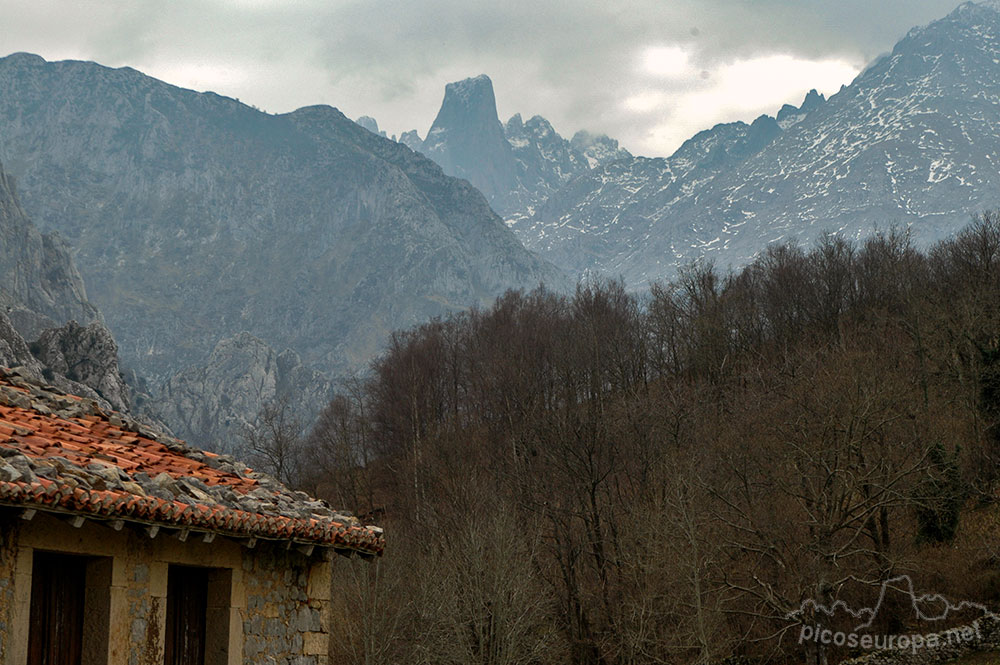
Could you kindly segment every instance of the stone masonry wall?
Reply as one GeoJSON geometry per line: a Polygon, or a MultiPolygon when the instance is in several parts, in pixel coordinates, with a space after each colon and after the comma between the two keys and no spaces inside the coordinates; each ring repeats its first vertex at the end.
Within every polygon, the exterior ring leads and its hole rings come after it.
{"type": "Polygon", "coordinates": [[[245,550],[243,558],[243,576],[246,588],[247,606],[243,623],[244,645],[244,664],[249,665],[327,665],[328,659],[329,572],[330,564],[315,557],[308,558],[298,552],[286,550],[281,545],[245,550]]]}
{"type": "Polygon", "coordinates": [[[0,510],[0,663],[23,661],[27,644],[27,612],[30,596],[30,571],[32,551],[39,549],[86,555],[93,564],[88,564],[88,603],[92,603],[90,615],[101,617],[92,630],[107,639],[97,647],[102,654],[92,661],[115,665],[162,665],[169,569],[171,564],[206,567],[219,571],[222,581],[216,587],[209,576],[209,642],[206,663],[230,665],[328,665],[331,566],[318,549],[309,556],[282,543],[259,542],[251,549],[224,537],[207,544],[194,536],[183,542],[168,533],[152,538],[141,529],[125,528],[118,531],[89,522],[77,529],[41,512],[29,522],[19,519],[13,511],[0,510]]]}

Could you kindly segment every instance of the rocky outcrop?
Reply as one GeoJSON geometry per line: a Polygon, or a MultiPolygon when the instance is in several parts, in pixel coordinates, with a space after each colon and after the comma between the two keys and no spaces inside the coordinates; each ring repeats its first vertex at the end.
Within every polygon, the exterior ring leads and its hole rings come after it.
{"type": "Polygon", "coordinates": [[[802,104],[798,107],[788,104],[783,105],[776,116],[776,120],[781,129],[787,129],[802,121],[811,112],[826,102],[825,96],[813,89],[808,92],[802,104]]]}
{"type": "Polygon", "coordinates": [[[107,410],[118,410],[135,416],[166,431],[170,429],[144,412],[132,413],[131,407],[133,392],[124,380],[119,370],[115,344],[108,330],[96,322],[84,327],[72,321],[60,328],[44,330],[38,341],[28,344],[4,314],[0,312],[0,367],[7,367],[36,382],[49,384],[61,390],[88,398],[107,410]]]}
{"type": "Polygon", "coordinates": [[[355,122],[362,127],[371,132],[384,138],[386,137],[386,132],[379,129],[376,119],[370,116],[365,115],[358,118],[355,122]]]}
{"type": "Polygon", "coordinates": [[[247,429],[266,405],[285,400],[292,416],[303,427],[307,427],[331,398],[331,384],[323,375],[303,365],[297,353],[291,350],[278,353],[264,342],[248,333],[242,333],[219,342],[206,362],[180,372],[166,382],[159,399],[156,414],[171,426],[178,435],[194,444],[214,450],[234,452],[242,449],[247,429]]]}
{"type": "Polygon", "coordinates": [[[75,321],[71,321],[64,326],[44,331],[31,346],[34,355],[49,370],[63,376],[70,381],[89,387],[94,391],[116,411],[130,412],[130,391],[119,368],[117,345],[110,332],[102,323],[95,322],[83,327],[75,321]]]}
{"type": "Polygon", "coordinates": [[[14,327],[5,313],[0,312],[0,367],[20,368],[28,375],[38,380],[42,379],[43,366],[32,354],[28,345],[20,334],[14,327]]]}
{"type": "Polygon", "coordinates": [[[398,139],[399,143],[404,145],[417,152],[421,151],[423,145],[423,141],[419,136],[416,130],[409,130],[401,134],[398,139]]]}
{"type": "Polygon", "coordinates": [[[0,164],[0,305],[8,320],[23,336],[32,339],[44,329],[74,319],[87,322],[99,320],[98,312],[87,300],[82,278],[74,265],[67,247],[56,235],[39,232],[26,215],[19,202],[13,180],[0,164]]]}

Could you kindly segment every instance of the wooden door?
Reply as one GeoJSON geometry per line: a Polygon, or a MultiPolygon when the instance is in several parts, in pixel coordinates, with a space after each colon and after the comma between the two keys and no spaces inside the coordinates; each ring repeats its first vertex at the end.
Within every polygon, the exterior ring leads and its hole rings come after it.
{"type": "Polygon", "coordinates": [[[42,552],[36,552],[33,559],[29,633],[29,650],[28,665],[81,665],[82,653],[86,567],[86,559],[82,557],[42,552]]]}
{"type": "Polygon", "coordinates": [[[205,652],[208,569],[180,566],[170,566],[168,573],[168,586],[165,649],[165,665],[204,665],[205,652]]]}

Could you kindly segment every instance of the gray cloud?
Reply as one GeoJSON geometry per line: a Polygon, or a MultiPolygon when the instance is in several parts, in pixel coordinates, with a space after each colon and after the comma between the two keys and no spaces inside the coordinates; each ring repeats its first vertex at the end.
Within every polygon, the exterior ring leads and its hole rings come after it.
{"type": "MultiPolygon", "coordinates": [[[[772,54],[786,54],[805,61],[842,61],[858,68],[893,45],[909,28],[948,14],[956,0],[824,0],[627,0],[619,2],[556,0],[510,0],[504,3],[461,0],[323,0],[291,2],[280,0],[117,0],[40,0],[30,3],[1,0],[0,53],[29,50],[50,59],[70,57],[90,59],[112,66],[129,65],[176,84],[228,94],[276,113],[319,102],[335,105],[350,116],[373,115],[391,134],[416,127],[423,135],[433,118],[447,81],[486,72],[494,79],[501,115],[540,113],[566,136],[581,128],[607,132],[638,153],[664,152],[676,138],[652,138],[671,122],[686,131],[702,118],[716,120],[706,109],[692,117],[690,95],[711,85],[734,63],[772,54]],[[642,73],[641,54],[645,47],[679,45],[691,57],[687,76],[663,81],[642,73]],[[644,112],[626,109],[621,102],[631,96],[656,93],[663,102],[644,112]]],[[[774,103],[795,102],[806,90],[796,90],[774,103]]],[[[751,114],[763,109],[748,107],[737,112],[751,114]]]]}

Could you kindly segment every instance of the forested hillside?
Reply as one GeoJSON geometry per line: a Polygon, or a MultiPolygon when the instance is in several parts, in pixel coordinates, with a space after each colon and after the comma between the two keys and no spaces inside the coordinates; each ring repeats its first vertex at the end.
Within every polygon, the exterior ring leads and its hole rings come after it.
{"type": "MultiPolygon", "coordinates": [[[[648,296],[632,296],[618,282],[585,284],[570,298],[543,290],[507,293],[489,310],[473,310],[396,334],[367,379],[346,384],[309,440],[275,450],[287,470],[297,460],[299,484],[390,528],[391,554],[374,566],[342,567],[347,590],[333,655],[344,663],[548,663],[601,664],[753,662],[836,662],[848,652],[797,643],[800,625],[823,617],[787,617],[806,600],[864,605],[882,580],[909,573],[919,588],[970,601],[1000,601],[995,493],[1000,440],[1000,215],[978,217],[963,233],[922,253],[901,232],[884,232],[859,245],[829,237],[812,247],[775,246],[739,273],[723,274],[706,264],[690,266],[673,282],[654,285],[648,296]]],[[[885,630],[906,631],[906,610],[877,616],[885,630]]]]}

